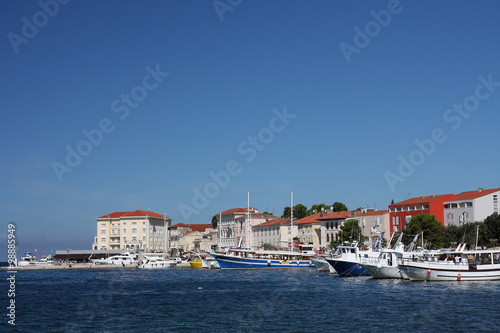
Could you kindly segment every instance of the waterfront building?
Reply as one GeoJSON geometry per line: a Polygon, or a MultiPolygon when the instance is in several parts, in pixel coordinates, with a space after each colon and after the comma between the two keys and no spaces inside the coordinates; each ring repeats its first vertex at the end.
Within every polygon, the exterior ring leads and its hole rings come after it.
{"type": "Polygon", "coordinates": [[[251,231],[254,226],[260,225],[269,221],[270,220],[279,219],[279,217],[271,215],[259,213],[252,213],[240,216],[235,219],[235,232],[237,240],[237,248],[241,243],[241,247],[250,248],[256,246],[256,244],[253,240],[253,234],[251,231]]]}
{"type": "Polygon", "coordinates": [[[349,211],[333,212],[330,210],[326,210],[323,215],[317,219],[321,222],[321,236],[320,243],[322,248],[329,248],[331,241],[339,241],[338,233],[341,227],[346,220],[354,219],[362,213],[361,211],[349,211]]]}
{"type": "Polygon", "coordinates": [[[201,251],[207,252],[211,252],[215,251],[218,247],[218,242],[219,240],[218,235],[218,231],[213,231],[203,235],[203,236],[195,246],[196,247],[201,251]]]}
{"type": "Polygon", "coordinates": [[[132,212],[116,212],[104,215],[96,219],[97,221],[97,231],[92,248],[95,250],[122,250],[141,249],[147,252],[162,252],[168,249],[168,228],[172,221],[169,217],[149,211],[136,210],[132,212]]]}
{"type": "Polygon", "coordinates": [[[239,207],[241,208],[235,208],[224,211],[216,215],[218,228],[220,228],[220,246],[223,248],[228,248],[238,246],[241,236],[241,232],[242,228],[239,228],[237,233],[236,226],[236,219],[239,217],[246,216],[247,213],[258,213],[258,209],[251,207],[249,209],[239,207]]]}
{"type": "Polygon", "coordinates": [[[258,225],[253,226],[252,228],[254,247],[260,247],[265,244],[267,244],[277,249],[288,249],[292,238],[297,237],[298,233],[298,226],[294,223],[292,227],[290,218],[279,218],[277,219],[273,219],[258,225]]]}
{"type": "Polygon", "coordinates": [[[216,231],[211,224],[190,224],[178,223],[169,227],[170,233],[170,248],[178,250],[180,252],[196,249],[196,244],[202,239],[205,234],[216,231]],[[194,232],[198,232],[199,233],[190,234],[194,232]]]}
{"type": "Polygon", "coordinates": [[[445,226],[452,225],[458,226],[465,223],[476,222],[482,221],[491,214],[499,212],[498,201],[500,194],[500,188],[486,190],[479,188],[478,190],[474,191],[463,192],[444,202],[444,222],[445,226]]]}
{"type": "Polygon", "coordinates": [[[321,216],[321,212],[318,212],[300,219],[295,222],[298,227],[298,236],[300,240],[300,243],[304,244],[313,245],[313,250],[320,250],[324,251],[328,249],[324,248],[321,248],[321,241],[320,243],[321,235],[321,221],[317,219],[321,216]]]}
{"type": "Polygon", "coordinates": [[[421,214],[429,214],[434,215],[437,220],[444,224],[444,202],[447,201],[452,200],[457,196],[452,194],[436,195],[431,194],[430,196],[423,196],[412,198],[396,203],[389,205],[390,223],[390,233],[398,232],[402,231],[409,222],[412,217],[421,214]]]}
{"type": "Polygon", "coordinates": [[[389,210],[385,210],[379,211],[373,210],[361,214],[357,218],[364,237],[367,238],[366,245],[373,247],[375,243],[384,231],[384,239],[389,240],[390,238],[390,219],[389,210]]]}

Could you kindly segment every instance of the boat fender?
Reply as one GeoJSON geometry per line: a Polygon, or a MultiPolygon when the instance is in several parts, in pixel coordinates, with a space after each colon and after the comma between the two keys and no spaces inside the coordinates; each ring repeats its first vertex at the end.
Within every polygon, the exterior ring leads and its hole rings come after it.
{"type": "Polygon", "coordinates": [[[382,267],[381,263],[378,263],[377,266],[378,269],[381,269],[382,267]]]}
{"type": "Polygon", "coordinates": [[[457,277],[457,280],[460,281],[461,281],[461,274],[459,273],[457,277]]]}
{"type": "Polygon", "coordinates": [[[428,269],[427,273],[430,274],[431,274],[431,269],[428,269]]]}
{"type": "Polygon", "coordinates": [[[271,265],[271,260],[268,260],[267,262],[267,266],[270,267],[271,265]]]}

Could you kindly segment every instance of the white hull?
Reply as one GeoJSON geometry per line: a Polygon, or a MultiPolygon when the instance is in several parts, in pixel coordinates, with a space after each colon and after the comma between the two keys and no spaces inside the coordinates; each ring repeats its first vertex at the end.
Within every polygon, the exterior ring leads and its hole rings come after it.
{"type": "Polygon", "coordinates": [[[331,272],[331,270],[335,271],[329,264],[326,260],[319,258],[310,258],[311,261],[318,270],[320,272],[331,272]],[[330,270],[330,266],[331,268],[330,270]]]}
{"type": "Polygon", "coordinates": [[[138,268],[145,269],[163,269],[172,268],[176,266],[176,262],[172,261],[159,261],[155,262],[150,262],[137,265],[138,268]]]}
{"type": "Polygon", "coordinates": [[[372,278],[379,279],[398,279],[403,278],[403,276],[399,268],[397,267],[377,265],[378,264],[362,264],[372,277],[372,278]]]}
{"type": "Polygon", "coordinates": [[[401,270],[408,276],[411,281],[472,281],[495,280],[500,280],[500,265],[496,264],[478,266],[476,270],[471,270],[467,264],[457,264],[451,263],[447,264],[443,264],[427,262],[418,262],[414,263],[411,262],[400,265],[401,270]]]}

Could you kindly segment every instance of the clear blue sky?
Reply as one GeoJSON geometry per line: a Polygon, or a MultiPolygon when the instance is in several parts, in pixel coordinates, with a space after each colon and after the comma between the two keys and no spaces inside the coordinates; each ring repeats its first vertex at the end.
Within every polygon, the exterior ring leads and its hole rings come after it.
{"type": "Polygon", "coordinates": [[[246,206],[249,191],[252,206],[280,215],[294,191],[294,203],[305,204],[343,202],[351,209],[368,206],[386,210],[391,200],[400,201],[415,195],[456,193],[475,189],[500,187],[498,167],[500,107],[500,1],[400,1],[243,1],[237,6],[214,8],[212,1],[71,1],[56,8],[53,1],[47,1],[47,15],[36,1],[1,1],[0,6],[0,73],[2,77],[0,135],[2,148],[0,187],[2,221],[0,256],[6,253],[7,222],[16,222],[16,235],[22,252],[39,246],[44,229],[44,253],[58,249],[90,249],[96,230],[96,218],[109,212],[143,209],[167,214],[174,222],[209,223],[213,215],[225,209],[246,206]],[[226,169],[228,162],[233,169],[228,184],[215,185],[209,173],[226,169]],[[206,202],[193,203],[196,188],[203,191],[206,187],[213,192],[206,202]],[[83,133],[100,127],[108,132],[93,137],[96,144],[89,144],[83,133]],[[66,147],[87,154],[68,165],[66,147]],[[466,103],[470,110],[459,114],[452,106],[466,103]],[[417,166],[400,167],[401,159],[411,159],[417,166]],[[427,143],[426,149],[417,147],[415,139],[427,143]],[[285,111],[288,115],[284,122],[275,115],[285,111]],[[190,214],[182,213],[182,207],[195,208],[190,214]],[[436,129],[438,134],[433,144],[428,144],[436,129]],[[59,179],[53,166],[59,166],[59,179]]]}

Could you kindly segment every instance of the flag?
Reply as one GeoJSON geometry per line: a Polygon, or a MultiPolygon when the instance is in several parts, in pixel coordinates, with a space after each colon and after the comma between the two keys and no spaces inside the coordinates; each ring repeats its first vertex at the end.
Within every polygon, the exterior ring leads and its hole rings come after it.
{"type": "Polygon", "coordinates": [[[37,249],[35,247],[34,252],[37,252],[37,249]]]}

